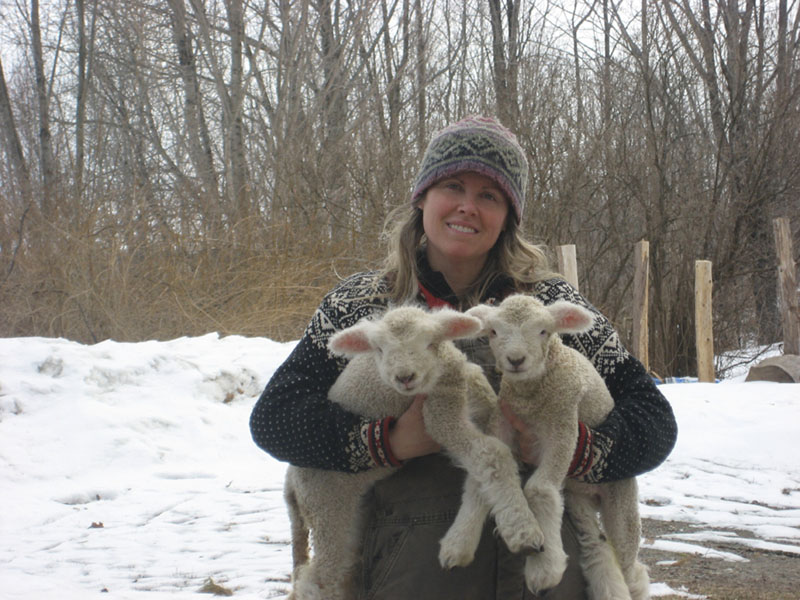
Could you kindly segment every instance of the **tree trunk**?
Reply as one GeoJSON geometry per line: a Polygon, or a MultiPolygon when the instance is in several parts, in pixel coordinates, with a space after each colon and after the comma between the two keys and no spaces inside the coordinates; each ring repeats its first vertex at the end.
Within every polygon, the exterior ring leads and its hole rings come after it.
{"type": "Polygon", "coordinates": [[[426,130],[427,114],[426,95],[427,97],[427,80],[426,65],[427,61],[426,44],[426,38],[424,28],[424,17],[421,0],[415,0],[415,9],[416,21],[415,25],[416,33],[416,82],[417,104],[417,151],[421,157],[427,144],[427,134],[426,130]]]}
{"type": "Polygon", "coordinates": [[[231,66],[229,86],[229,111],[227,115],[228,131],[230,188],[234,205],[238,219],[245,219],[251,215],[251,209],[248,192],[243,120],[244,100],[243,69],[243,47],[244,25],[242,0],[227,0],[226,5],[228,12],[228,22],[230,33],[230,48],[231,66]]]}
{"type": "Polygon", "coordinates": [[[56,208],[56,204],[54,196],[57,188],[57,171],[52,146],[49,116],[49,92],[44,72],[44,65],[39,14],[39,5],[38,0],[31,0],[31,19],[30,23],[31,35],[31,44],[34,62],[37,100],[38,104],[39,122],[38,136],[40,148],[40,161],[43,187],[40,205],[42,216],[48,220],[53,218],[56,208]]]}
{"type": "Polygon", "coordinates": [[[87,46],[85,28],[85,11],[84,0],[76,0],[76,16],[78,31],[78,61],[77,84],[75,139],[74,195],[79,206],[83,188],[83,176],[85,157],[85,126],[86,104],[87,72],[87,46]]]}
{"type": "Polygon", "coordinates": [[[788,29],[788,21],[787,0],[779,0],[778,5],[778,27],[777,50],[777,63],[776,94],[780,107],[788,99],[788,95],[790,75],[790,66],[787,59],[787,48],[789,39],[787,35],[788,29]]]}
{"type": "Polygon", "coordinates": [[[506,0],[507,43],[505,37],[500,0],[488,0],[492,32],[493,79],[497,104],[498,117],[507,127],[516,128],[519,120],[518,88],[519,36],[519,0],[506,0]]]}
{"type": "Polygon", "coordinates": [[[218,185],[209,132],[203,109],[198,76],[197,75],[193,36],[187,24],[184,0],[168,0],[172,13],[173,38],[178,54],[178,66],[182,80],[184,96],[184,113],[185,125],[188,137],[188,151],[193,167],[202,187],[201,196],[205,199],[204,214],[204,224],[208,233],[214,237],[220,234],[221,220],[218,192],[218,185]]]}
{"type": "Polygon", "coordinates": [[[1,58],[0,60],[0,127],[3,133],[3,139],[6,150],[19,185],[23,202],[29,202],[31,198],[31,183],[30,174],[20,141],[9,96],[1,58]]]}
{"type": "MultiPolygon", "coordinates": [[[[328,218],[330,235],[335,239],[341,239],[346,235],[348,207],[345,190],[345,173],[342,167],[344,133],[347,116],[347,92],[344,85],[344,67],[342,59],[341,35],[337,28],[338,19],[334,20],[334,12],[331,0],[321,0],[318,7],[320,22],[319,34],[322,53],[322,68],[324,77],[321,101],[321,111],[323,116],[322,151],[323,202],[328,218]]],[[[391,111],[391,90],[388,91],[391,111]]]]}

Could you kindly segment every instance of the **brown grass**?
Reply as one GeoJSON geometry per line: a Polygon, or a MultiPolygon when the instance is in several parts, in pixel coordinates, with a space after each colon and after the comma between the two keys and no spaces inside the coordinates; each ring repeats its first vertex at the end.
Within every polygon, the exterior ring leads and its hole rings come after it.
{"type": "Polygon", "coordinates": [[[51,224],[29,229],[26,242],[14,256],[13,269],[9,259],[0,265],[0,337],[33,336],[62,337],[87,343],[109,339],[135,341],[200,335],[210,332],[267,337],[282,341],[298,339],[323,295],[344,275],[376,265],[379,252],[374,246],[354,251],[351,245],[331,243],[322,231],[244,231],[239,227],[210,241],[196,235],[186,237],[108,228],[90,232],[87,227],[59,227],[51,224]]]}

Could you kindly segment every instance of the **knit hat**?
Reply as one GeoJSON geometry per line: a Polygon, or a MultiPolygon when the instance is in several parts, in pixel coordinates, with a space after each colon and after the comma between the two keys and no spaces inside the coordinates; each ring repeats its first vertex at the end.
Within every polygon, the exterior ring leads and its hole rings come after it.
{"type": "Polygon", "coordinates": [[[443,178],[465,171],[474,171],[492,178],[499,186],[511,203],[518,223],[521,219],[525,201],[525,191],[527,186],[528,166],[525,154],[513,133],[492,117],[469,116],[440,130],[433,135],[425,152],[412,192],[412,203],[416,203],[429,187],[443,178]]]}

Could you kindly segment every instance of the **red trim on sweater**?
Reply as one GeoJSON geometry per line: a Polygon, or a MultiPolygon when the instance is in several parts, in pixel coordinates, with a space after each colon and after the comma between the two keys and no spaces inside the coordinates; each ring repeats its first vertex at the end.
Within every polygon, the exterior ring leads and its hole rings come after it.
{"type": "Polygon", "coordinates": [[[418,283],[418,286],[429,308],[440,308],[444,307],[455,308],[453,305],[446,301],[437,297],[423,286],[422,283],[418,283]]]}
{"type": "Polygon", "coordinates": [[[581,476],[588,472],[592,463],[592,454],[591,450],[592,444],[592,432],[584,423],[578,422],[578,440],[572,462],[569,467],[568,474],[571,477],[576,478],[581,476]]]}
{"type": "Polygon", "coordinates": [[[400,466],[404,463],[397,459],[392,450],[389,440],[389,432],[397,420],[392,415],[383,420],[382,425],[382,431],[383,429],[382,437],[383,445],[387,461],[390,466],[400,466]]]}
{"type": "Polygon", "coordinates": [[[375,430],[376,422],[370,422],[368,430],[368,435],[367,444],[371,457],[373,461],[376,465],[382,465],[383,463],[380,459],[377,450],[376,445],[375,430]]]}
{"type": "Polygon", "coordinates": [[[379,466],[401,466],[403,462],[396,458],[391,449],[388,435],[391,428],[396,420],[392,415],[383,419],[371,422],[368,428],[368,437],[367,444],[372,459],[375,464],[379,466]]]}

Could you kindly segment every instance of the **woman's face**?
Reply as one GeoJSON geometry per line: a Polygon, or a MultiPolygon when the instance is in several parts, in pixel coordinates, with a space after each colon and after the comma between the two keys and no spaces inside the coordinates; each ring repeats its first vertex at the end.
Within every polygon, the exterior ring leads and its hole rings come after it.
{"type": "Polygon", "coordinates": [[[429,188],[417,206],[423,211],[423,227],[428,240],[428,260],[435,270],[445,272],[454,267],[475,269],[477,274],[504,228],[509,210],[509,205],[504,194],[494,180],[477,172],[467,171],[442,179],[429,188]]]}

